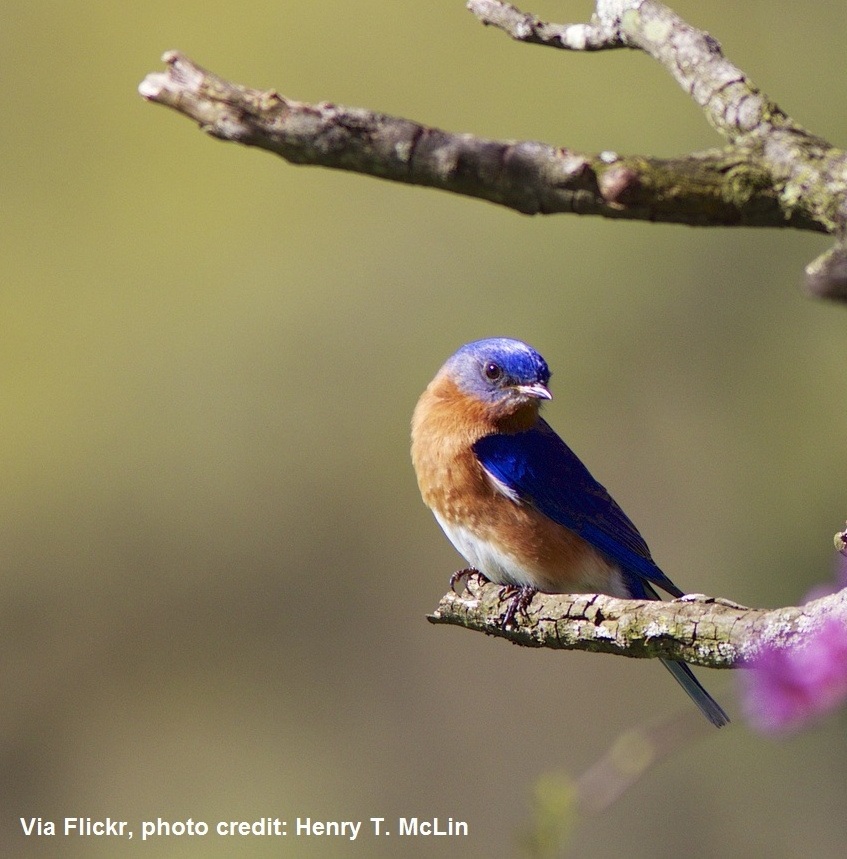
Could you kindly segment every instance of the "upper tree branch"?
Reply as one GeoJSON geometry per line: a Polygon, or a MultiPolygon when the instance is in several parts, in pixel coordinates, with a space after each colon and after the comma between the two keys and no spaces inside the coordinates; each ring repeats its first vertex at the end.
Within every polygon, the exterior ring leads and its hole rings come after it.
{"type": "Polygon", "coordinates": [[[518,40],[577,51],[629,47],[643,50],[662,64],[703,110],[709,122],[728,140],[728,146],[669,159],[601,153],[583,153],[535,142],[496,141],[450,133],[372,111],[323,103],[312,105],[224,81],[176,52],[166,53],[167,72],[150,74],[140,86],[142,96],[194,118],[211,136],[267,149],[294,163],[333,167],[485,199],[528,214],[565,212],[696,225],[787,226],[830,233],[838,238],[835,246],[807,268],[807,288],[815,294],[847,300],[847,154],[799,126],[724,57],[717,42],[654,0],[598,0],[591,23],[562,25],[545,23],[500,0],[470,0],[468,7],[485,23],[497,26],[518,40]]]}
{"type": "Polygon", "coordinates": [[[833,616],[847,624],[847,590],[799,606],[771,610],[746,608],[725,600],[717,600],[697,595],[667,602],[628,600],[593,594],[561,595],[537,594],[516,627],[503,628],[503,605],[499,587],[471,575],[462,595],[451,591],[444,595],[435,611],[428,619],[434,623],[455,625],[501,637],[525,646],[612,653],[633,657],[674,659],[714,668],[735,668],[750,663],[763,648],[795,646],[799,638],[833,616]]]}
{"type": "Polygon", "coordinates": [[[714,150],[674,159],[580,153],[535,142],[494,141],[463,134],[453,134],[380,113],[328,103],[308,104],[282,97],[274,91],[260,91],[227,82],[177,52],[166,53],[167,72],[148,75],[139,90],[147,99],[173,108],[198,122],[208,135],[266,149],[293,163],[339,168],[401,182],[432,187],[488,200],[527,214],[575,212],[610,217],[704,225],[784,226],[787,222],[799,228],[823,230],[823,226],[808,219],[802,210],[782,211],[778,197],[746,153],[714,150]]]}
{"type": "Polygon", "coordinates": [[[797,226],[792,216],[798,208],[816,226],[837,237],[836,245],[806,268],[806,287],[813,294],[847,301],[847,152],[810,133],[784,113],[777,104],[758,89],[743,72],[725,58],[718,42],[710,35],[691,26],[657,0],[598,0],[590,24],[559,25],[546,23],[501,0],[468,0],[467,6],[484,23],[499,27],[516,40],[576,51],[627,47],[640,49],[661,63],[702,109],[710,124],[731,143],[727,151],[747,153],[752,170],[776,193],[788,225],[797,226]]]}

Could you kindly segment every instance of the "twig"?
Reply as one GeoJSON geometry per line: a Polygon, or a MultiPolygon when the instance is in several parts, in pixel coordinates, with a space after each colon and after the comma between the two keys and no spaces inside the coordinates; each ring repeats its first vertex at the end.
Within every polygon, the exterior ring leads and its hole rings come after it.
{"type": "Polygon", "coordinates": [[[714,127],[730,141],[736,142],[745,135],[757,132],[769,134],[777,127],[808,134],[756,87],[741,70],[725,58],[719,44],[712,36],[689,25],[668,7],[652,0],[599,0],[592,22],[588,24],[549,24],[521,11],[511,4],[497,0],[469,0],[467,6],[484,24],[496,26],[518,41],[575,51],[595,51],[624,47],[642,50],[662,64],[703,110],[714,127]]]}

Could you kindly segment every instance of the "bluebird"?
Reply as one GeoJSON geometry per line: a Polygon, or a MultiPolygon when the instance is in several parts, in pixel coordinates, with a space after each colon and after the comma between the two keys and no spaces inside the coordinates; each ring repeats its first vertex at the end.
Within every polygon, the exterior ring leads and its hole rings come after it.
{"type": "MultiPolygon", "coordinates": [[[[521,340],[494,338],[467,343],[448,359],[417,402],[412,421],[412,457],[422,498],[452,543],[472,567],[489,580],[506,587],[514,598],[506,621],[514,620],[515,606],[526,608],[535,593],[602,593],[630,599],[660,599],[656,587],[677,598],[684,594],[652,560],[648,546],[632,522],[600,483],[539,414],[541,403],[550,399],[548,366],[540,354],[521,340]]],[[[682,661],[661,660],[710,722],[719,727],[730,719],[682,661]]]]}

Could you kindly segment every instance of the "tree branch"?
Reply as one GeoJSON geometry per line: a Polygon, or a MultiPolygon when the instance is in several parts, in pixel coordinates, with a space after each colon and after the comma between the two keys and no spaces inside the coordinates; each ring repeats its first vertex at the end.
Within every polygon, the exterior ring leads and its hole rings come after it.
{"type": "Polygon", "coordinates": [[[762,649],[794,647],[801,638],[833,616],[847,625],[847,589],[797,607],[774,609],[752,609],[724,600],[695,595],[665,602],[646,600],[623,600],[599,594],[537,594],[516,627],[503,628],[501,588],[471,574],[463,593],[447,592],[428,620],[435,624],[450,624],[504,638],[522,646],[609,653],[638,658],[667,658],[713,668],[738,668],[749,664],[762,649]]]}
{"type": "Polygon", "coordinates": [[[428,186],[497,203],[526,214],[575,213],[696,225],[795,226],[802,229],[824,230],[821,225],[808,220],[800,209],[788,214],[781,209],[778,198],[746,153],[715,149],[676,159],[619,156],[613,153],[586,154],[534,142],[495,141],[464,134],[454,134],[384,114],[327,103],[309,104],[287,99],[272,91],[258,91],[225,81],[174,50],[163,55],[168,71],[149,75],[139,88],[146,99],[172,108],[193,119],[212,137],[267,149],[290,162],[343,169],[410,184],[428,186]]]}
{"type": "Polygon", "coordinates": [[[571,213],[702,226],[785,226],[834,234],[836,245],[806,268],[806,288],[812,295],[847,300],[847,153],[800,127],[725,58],[715,38],[689,25],[657,0],[598,0],[590,23],[549,24],[500,0],[469,0],[468,7],[482,22],[500,28],[519,41],[578,51],[594,51],[626,47],[642,50],[662,64],[701,108],[709,122],[728,142],[727,146],[668,159],[608,152],[584,153],[536,142],[497,141],[448,132],[360,108],[347,108],[329,103],[309,104],[227,82],[175,51],[164,54],[167,72],[149,74],[138,89],[146,99],[172,108],[194,120],[212,137],[267,149],[292,163],[331,167],[484,199],[529,214],[571,213]]]}
{"type": "Polygon", "coordinates": [[[519,41],[576,51],[597,50],[624,47],[640,49],[662,64],[701,108],[711,125],[731,143],[727,151],[748,156],[738,174],[743,184],[760,181],[776,194],[787,225],[798,226],[794,216],[802,212],[801,221],[807,220],[816,226],[800,228],[821,229],[837,237],[836,245],[806,267],[805,286],[810,295],[847,301],[847,153],[801,127],[754,85],[744,73],[725,58],[718,42],[709,34],[691,27],[670,9],[655,0],[598,0],[591,24],[550,25],[501,0],[468,0],[468,8],[485,24],[495,25],[519,41]]]}

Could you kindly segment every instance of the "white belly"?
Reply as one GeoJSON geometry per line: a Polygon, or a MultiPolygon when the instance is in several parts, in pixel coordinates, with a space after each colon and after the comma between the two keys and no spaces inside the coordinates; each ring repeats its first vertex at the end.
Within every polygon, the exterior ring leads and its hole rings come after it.
{"type": "Polygon", "coordinates": [[[435,513],[437,521],[454,546],[472,567],[484,574],[489,580],[497,584],[536,587],[538,583],[533,574],[508,554],[501,551],[489,542],[481,540],[467,528],[447,521],[435,513]]]}
{"type": "MultiPolygon", "coordinates": [[[[541,570],[535,570],[503,551],[490,541],[481,539],[468,528],[448,521],[433,511],[437,521],[454,546],[470,565],[496,584],[530,587],[549,592],[564,592],[557,588],[551,588],[548,576],[541,570]]],[[[619,569],[592,553],[586,556],[584,569],[572,571],[573,592],[600,592],[627,599],[631,595],[619,569]]]]}

